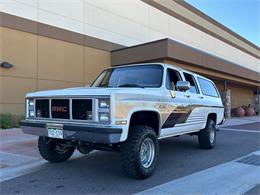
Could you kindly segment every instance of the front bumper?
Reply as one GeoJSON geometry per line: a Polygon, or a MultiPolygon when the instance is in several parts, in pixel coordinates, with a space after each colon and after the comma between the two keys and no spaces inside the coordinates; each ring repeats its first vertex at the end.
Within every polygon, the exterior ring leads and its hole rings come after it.
{"type": "MultiPolygon", "coordinates": [[[[95,143],[107,143],[107,144],[120,142],[121,132],[122,134],[122,129],[120,128],[107,127],[97,126],[91,126],[75,124],[66,123],[62,123],[61,125],[63,130],[63,135],[64,135],[63,139],[68,140],[79,141],[83,141],[95,143]]],[[[29,134],[40,136],[44,136],[48,137],[48,132],[47,125],[53,123],[46,123],[39,121],[40,122],[30,121],[25,120],[20,122],[20,124],[21,128],[24,133],[29,134]]]]}

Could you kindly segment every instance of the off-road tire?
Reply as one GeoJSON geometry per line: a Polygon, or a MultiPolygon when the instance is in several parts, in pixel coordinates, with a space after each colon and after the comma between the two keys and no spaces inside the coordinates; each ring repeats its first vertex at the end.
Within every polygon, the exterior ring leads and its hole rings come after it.
{"type": "Polygon", "coordinates": [[[40,136],[38,139],[38,147],[40,155],[46,160],[52,163],[61,162],[65,161],[71,157],[75,149],[76,148],[70,147],[66,148],[66,150],[64,153],[60,153],[55,150],[57,144],[61,143],[63,140],[54,139],[46,137],[40,136]]]}
{"type": "Polygon", "coordinates": [[[155,132],[152,127],[146,126],[135,126],[130,129],[130,131],[128,137],[128,139],[122,144],[121,149],[121,159],[122,167],[123,171],[126,175],[136,179],[143,179],[148,177],[152,175],[156,168],[158,163],[159,149],[159,145],[156,133],[155,132]],[[146,168],[141,164],[140,153],[140,149],[143,142],[146,138],[150,138],[152,141],[154,145],[154,157],[152,162],[151,160],[151,164],[150,166],[146,168]]]}
{"type": "Polygon", "coordinates": [[[214,121],[212,119],[208,119],[207,122],[205,129],[199,131],[198,136],[198,140],[199,144],[202,149],[210,149],[214,148],[216,141],[216,127],[214,121]],[[212,131],[211,133],[212,130],[214,133],[214,138],[212,142],[211,135],[212,131]]]}

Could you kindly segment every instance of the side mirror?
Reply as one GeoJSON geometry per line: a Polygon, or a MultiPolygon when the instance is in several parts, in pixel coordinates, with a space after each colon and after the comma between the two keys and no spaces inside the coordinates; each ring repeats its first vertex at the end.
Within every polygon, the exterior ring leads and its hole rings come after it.
{"type": "Polygon", "coordinates": [[[188,81],[177,81],[176,88],[177,90],[182,91],[186,91],[190,89],[190,82],[188,81]]]}

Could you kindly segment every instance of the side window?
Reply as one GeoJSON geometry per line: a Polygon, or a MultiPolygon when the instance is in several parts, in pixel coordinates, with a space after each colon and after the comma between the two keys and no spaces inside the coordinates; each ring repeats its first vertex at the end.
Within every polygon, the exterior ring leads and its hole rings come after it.
{"type": "Polygon", "coordinates": [[[167,69],[166,87],[169,90],[176,90],[176,87],[177,81],[181,81],[182,80],[180,74],[177,70],[169,69],[167,69]]]}
{"type": "Polygon", "coordinates": [[[190,83],[190,88],[189,92],[192,93],[199,93],[199,91],[195,80],[193,76],[190,74],[183,72],[185,73],[183,73],[186,80],[187,81],[191,82],[190,83]]]}
{"type": "Polygon", "coordinates": [[[199,83],[203,94],[208,96],[219,97],[216,87],[213,84],[213,83],[205,79],[201,78],[198,77],[198,81],[199,83]]]}

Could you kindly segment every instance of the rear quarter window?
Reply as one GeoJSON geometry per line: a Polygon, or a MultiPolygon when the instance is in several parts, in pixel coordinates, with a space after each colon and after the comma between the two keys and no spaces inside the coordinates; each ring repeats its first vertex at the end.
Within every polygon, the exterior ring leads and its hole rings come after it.
{"type": "Polygon", "coordinates": [[[215,86],[212,82],[202,78],[198,77],[198,81],[201,88],[203,94],[209,96],[215,97],[219,97],[219,95],[215,86]]]}

